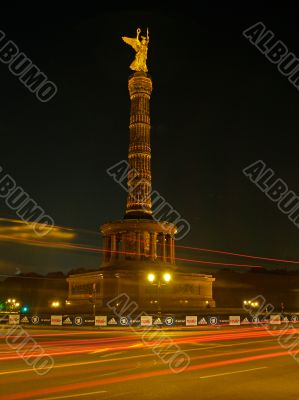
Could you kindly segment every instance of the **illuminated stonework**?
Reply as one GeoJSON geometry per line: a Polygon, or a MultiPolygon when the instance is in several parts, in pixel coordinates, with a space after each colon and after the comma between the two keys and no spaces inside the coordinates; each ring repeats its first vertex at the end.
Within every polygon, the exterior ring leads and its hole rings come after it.
{"type": "Polygon", "coordinates": [[[124,219],[101,225],[103,260],[99,272],[85,274],[73,275],[68,278],[69,286],[69,301],[77,306],[91,299],[96,302],[97,306],[105,310],[105,305],[112,298],[123,292],[142,307],[147,310],[155,309],[162,304],[167,310],[196,309],[202,307],[215,307],[215,302],[212,296],[212,284],[214,279],[211,275],[188,273],[181,267],[176,266],[175,259],[175,236],[177,229],[175,225],[166,221],[154,221],[152,214],[151,191],[152,191],[150,126],[150,98],[152,91],[152,79],[147,73],[147,68],[137,68],[136,72],[129,77],[128,86],[131,105],[130,112],[128,161],[130,166],[128,176],[128,194],[124,219]],[[147,278],[150,273],[162,279],[166,272],[171,278],[170,283],[164,284],[158,300],[156,287],[147,278]]]}
{"type": "Polygon", "coordinates": [[[146,73],[140,72],[135,72],[129,79],[128,85],[131,103],[130,119],[130,123],[129,127],[130,133],[128,160],[130,167],[128,179],[128,194],[126,212],[126,218],[141,217],[147,217],[152,214],[151,207],[151,156],[150,133],[150,98],[152,90],[152,83],[151,79],[146,73]]]}

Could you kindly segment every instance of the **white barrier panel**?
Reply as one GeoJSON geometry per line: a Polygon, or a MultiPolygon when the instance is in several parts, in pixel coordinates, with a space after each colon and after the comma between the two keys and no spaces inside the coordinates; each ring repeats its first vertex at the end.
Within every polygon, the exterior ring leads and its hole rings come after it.
{"type": "Polygon", "coordinates": [[[186,326],[197,326],[197,316],[186,316],[186,326]]]}
{"type": "Polygon", "coordinates": [[[20,315],[16,314],[10,314],[9,317],[8,323],[14,325],[18,325],[20,322],[20,315]]]}
{"type": "Polygon", "coordinates": [[[141,316],[141,318],[140,322],[141,326],[152,326],[152,316],[141,316]]]}
{"type": "Polygon", "coordinates": [[[270,315],[270,319],[269,323],[272,324],[281,324],[281,317],[278,313],[277,315],[270,315]]]}
{"type": "Polygon", "coordinates": [[[241,320],[240,316],[229,316],[229,325],[239,325],[241,324],[241,320]]]}
{"type": "Polygon", "coordinates": [[[51,316],[51,325],[60,326],[62,325],[62,316],[52,315],[51,316]]]}
{"type": "Polygon", "coordinates": [[[107,326],[107,316],[95,316],[95,326],[107,326]]]}

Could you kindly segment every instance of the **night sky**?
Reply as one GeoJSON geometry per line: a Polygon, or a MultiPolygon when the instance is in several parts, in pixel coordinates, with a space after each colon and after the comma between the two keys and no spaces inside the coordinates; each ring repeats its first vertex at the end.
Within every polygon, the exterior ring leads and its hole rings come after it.
{"type": "MultiPolygon", "coordinates": [[[[106,173],[107,168],[127,157],[128,146],[129,100],[127,81],[135,52],[120,39],[123,35],[135,37],[137,27],[150,30],[148,65],[154,88],[151,100],[153,186],[191,225],[190,234],[177,244],[299,260],[298,229],[242,172],[243,168],[260,159],[299,196],[298,163],[298,119],[299,91],[241,33],[260,20],[299,58],[298,7],[287,8],[282,5],[278,8],[247,3],[239,8],[202,5],[197,13],[192,7],[145,10],[108,11],[88,4],[72,5],[67,11],[57,7],[50,10],[38,10],[6,8],[0,15],[0,28],[58,87],[58,94],[47,103],[41,103],[8,69],[7,65],[0,63],[0,96],[1,132],[0,165],[54,220],[56,225],[74,228],[74,233],[49,240],[80,243],[87,246],[101,247],[100,236],[82,230],[98,231],[102,223],[124,217],[126,194],[106,173]]],[[[100,263],[100,253],[49,248],[1,239],[0,272],[4,274],[33,271],[43,273],[60,270],[66,272],[72,268],[96,268],[100,263]]],[[[16,215],[0,198],[0,217],[17,219],[16,215]]],[[[187,257],[200,259],[201,253],[190,252],[187,257]]]]}

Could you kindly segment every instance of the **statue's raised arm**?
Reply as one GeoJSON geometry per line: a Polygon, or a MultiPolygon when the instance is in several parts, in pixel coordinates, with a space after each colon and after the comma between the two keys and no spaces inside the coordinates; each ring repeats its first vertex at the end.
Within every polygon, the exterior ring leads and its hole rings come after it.
{"type": "Polygon", "coordinates": [[[141,36],[141,40],[140,41],[139,37],[141,30],[139,27],[137,30],[136,38],[122,37],[123,41],[133,47],[134,50],[136,51],[135,60],[131,63],[130,68],[135,71],[139,71],[148,72],[147,66],[146,65],[147,55],[147,51],[149,40],[149,33],[147,28],[147,37],[141,36]]]}

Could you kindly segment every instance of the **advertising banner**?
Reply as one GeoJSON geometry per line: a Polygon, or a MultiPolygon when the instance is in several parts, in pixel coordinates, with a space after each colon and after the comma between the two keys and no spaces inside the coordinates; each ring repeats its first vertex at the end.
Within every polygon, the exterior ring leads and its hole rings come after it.
{"type": "Polygon", "coordinates": [[[197,326],[197,316],[186,316],[186,326],[197,326]]]}
{"type": "Polygon", "coordinates": [[[240,316],[229,316],[229,325],[240,325],[241,321],[240,316]]]}
{"type": "Polygon", "coordinates": [[[51,325],[57,326],[61,326],[62,324],[62,318],[61,314],[60,316],[55,315],[51,315],[51,325]]]}
{"type": "Polygon", "coordinates": [[[143,326],[152,326],[152,316],[149,316],[145,315],[147,316],[142,315],[140,319],[140,325],[143,326]]]}
{"type": "Polygon", "coordinates": [[[95,316],[95,326],[107,326],[107,316],[95,316]]]}
{"type": "Polygon", "coordinates": [[[20,322],[20,315],[18,314],[10,314],[9,317],[8,323],[14,325],[18,325],[20,322]]]}

